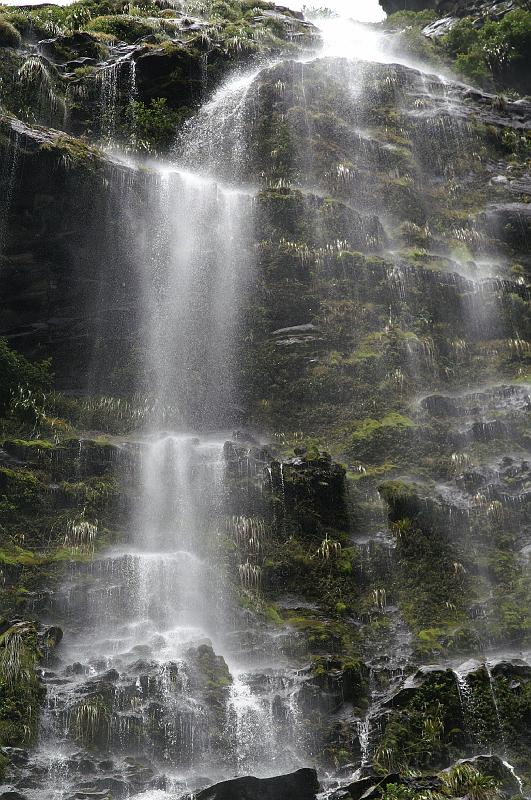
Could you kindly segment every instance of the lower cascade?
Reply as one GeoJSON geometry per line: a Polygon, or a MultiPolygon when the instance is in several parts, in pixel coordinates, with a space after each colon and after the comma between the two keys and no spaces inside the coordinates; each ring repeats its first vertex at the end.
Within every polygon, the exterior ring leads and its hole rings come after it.
{"type": "MultiPolygon", "coordinates": [[[[73,569],[68,582],[57,592],[53,612],[73,632],[60,660],[68,665],[59,670],[53,660],[44,676],[48,695],[43,722],[46,736],[34,754],[44,772],[39,790],[60,797],[68,790],[72,772],[91,772],[87,751],[104,759],[112,753],[118,775],[141,768],[134,759],[140,753],[162,764],[168,773],[159,778],[160,785],[175,792],[195,787],[195,773],[205,762],[220,775],[251,771],[259,774],[277,764],[280,772],[302,758],[298,740],[297,676],[279,668],[279,645],[256,633],[252,648],[245,653],[246,623],[226,590],[227,579],[223,571],[222,526],[230,511],[225,442],[204,441],[188,436],[163,435],[138,444],[132,479],[138,483],[138,505],[133,509],[131,538],[118,549],[114,548],[73,569]]],[[[96,787],[109,788],[120,797],[132,789],[127,781],[115,777],[96,780],[96,787]]]]}
{"type": "Polygon", "coordinates": [[[504,800],[531,796],[531,600],[529,315],[531,14],[525,0],[416,0],[405,8],[394,0],[331,0],[329,9],[257,0],[59,0],[55,3],[0,6],[0,375],[0,800],[504,800]]]}

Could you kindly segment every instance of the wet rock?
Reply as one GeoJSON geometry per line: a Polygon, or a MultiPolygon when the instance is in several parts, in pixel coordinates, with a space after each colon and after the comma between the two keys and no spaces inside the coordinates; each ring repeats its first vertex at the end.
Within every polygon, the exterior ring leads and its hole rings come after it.
{"type": "Polygon", "coordinates": [[[485,213],[485,222],[486,226],[494,226],[498,230],[501,237],[509,246],[519,251],[527,252],[531,238],[531,208],[529,204],[525,203],[509,203],[505,204],[497,204],[489,206],[485,213]]]}
{"type": "Polygon", "coordinates": [[[80,773],[84,775],[89,774],[94,772],[96,768],[94,762],[87,758],[81,758],[79,761],[75,762],[74,766],[76,770],[80,773]]]}
{"type": "Polygon", "coordinates": [[[406,680],[403,686],[390,698],[383,704],[386,706],[396,708],[406,707],[422,687],[433,681],[436,684],[442,681],[446,682],[448,681],[455,686],[455,675],[451,669],[443,669],[436,665],[428,665],[420,668],[414,675],[406,680]]]}
{"type": "Polygon", "coordinates": [[[201,94],[203,77],[201,55],[198,51],[192,51],[181,45],[175,44],[161,48],[144,48],[135,55],[136,65],[136,82],[138,95],[145,103],[156,97],[164,97],[172,107],[190,106],[201,94]]]}
{"type": "Polygon", "coordinates": [[[359,800],[380,797],[384,788],[390,784],[398,784],[402,782],[398,773],[392,773],[382,777],[383,776],[372,775],[365,777],[337,790],[330,796],[329,800],[359,800]]]}
{"type": "Polygon", "coordinates": [[[86,669],[80,662],[76,662],[73,664],[68,666],[65,670],[65,676],[76,675],[82,675],[86,673],[86,669]]]}
{"type": "Polygon", "coordinates": [[[314,800],[319,789],[316,770],[305,768],[290,774],[269,778],[260,779],[249,776],[222,782],[200,792],[196,796],[196,800],[314,800]]]}
{"type": "Polygon", "coordinates": [[[29,755],[28,751],[22,748],[14,747],[1,747],[1,754],[8,758],[11,765],[17,767],[24,767],[29,762],[29,755]]]}
{"type": "Polygon", "coordinates": [[[50,39],[41,41],[38,46],[40,53],[56,63],[61,64],[80,58],[86,58],[98,60],[104,58],[107,53],[107,48],[91,34],[87,32],[77,31],[70,34],[63,35],[50,39]]]}
{"type": "Polygon", "coordinates": [[[304,324],[281,328],[274,331],[272,333],[273,336],[283,336],[287,334],[292,334],[301,335],[317,333],[318,329],[314,324],[308,323],[304,324]]]}
{"type": "Polygon", "coordinates": [[[506,436],[507,430],[503,422],[499,420],[491,420],[493,421],[475,422],[471,427],[471,437],[476,441],[484,441],[486,442],[502,438],[506,436]]]}
{"type": "Polygon", "coordinates": [[[48,650],[55,648],[62,640],[63,636],[63,630],[58,626],[51,626],[44,630],[39,636],[39,644],[48,650]]]}
{"type": "Polygon", "coordinates": [[[9,790],[0,794],[0,800],[27,800],[26,796],[19,792],[15,790],[9,790]]]}
{"type": "Polygon", "coordinates": [[[449,397],[441,395],[431,395],[423,400],[421,404],[431,416],[440,417],[454,417],[459,415],[459,409],[455,402],[449,397]]]}
{"type": "Polygon", "coordinates": [[[501,675],[507,678],[512,678],[516,677],[531,680],[531,666],[523,660],[517,659],[507,661],[500,661],[493,664],[490,669],[492,675],[496,677],[501,675]]]}
{"type": "Polygon", "coordinates": [[[339,528],[345,524],[346,511],[345,498],[345,468],[332,460],[329,454],[313,449],[281,463],[276,461],[271,462],[271,481],[275,499],[282,503],[285,513],[304,530],[305,536],[319,531],[319,524],[324,523],[339,528]]]}
{"type": "Polygon", "coordinates": [[[232,435],[233,440],[242,443],[246,443],[254,445],[258,445],[259,443],[257,439],[251,434],[245,431],[235,430],[232,435]]]}
{"type": "Polygon", "coordinates": [[[130,788],[126,782],[113,777],[105,777],[94,781],[94,790],[98,792],[107,792],[113,798],[120,798],[129,796],[130,792],[130,788]]]}
{"type": "Polygon", "coordinates": [[[115,669],[110,669],[101,676],[101,681],[107,682],[114,683],[118,681],[120,677],[118,671],[115,669]]]}
{"type": "Polygon", "coordinates": [[[439,37],[447,34],[458,20],[458,18],[454,16],[446,16],[436,20],[423,28],[422,32],[426,37],[435,39],[439,37]]]}

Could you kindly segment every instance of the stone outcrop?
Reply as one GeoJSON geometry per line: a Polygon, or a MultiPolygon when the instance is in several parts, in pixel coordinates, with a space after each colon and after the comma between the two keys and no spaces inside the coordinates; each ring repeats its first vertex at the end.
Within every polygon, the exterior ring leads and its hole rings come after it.
{"type": "Polygon", "coordinates": [[[195,796],[197,800],[315,800],[319,785],[315,770],[309,769],[301,769],[288,775],[260,779],[252,777],[244,777],[222,782],[200,792],[195,796]]]}

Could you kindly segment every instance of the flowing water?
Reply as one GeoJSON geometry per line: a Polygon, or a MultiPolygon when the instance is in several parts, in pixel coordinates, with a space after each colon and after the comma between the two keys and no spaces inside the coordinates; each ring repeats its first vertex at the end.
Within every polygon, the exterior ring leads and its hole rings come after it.
{"type": "MultiPolygon", "coordinates": [[[[286,644],[267,630],[250,632],[242,611],[231,592],[230,561],[222,546],[228,525],[244,556],[238,570],[242,585],[252,594],[260,589],[259,552],[268,527],[260,517],[248,518],[229,506],[227,494],[229,481],[226,439],[244,416],[239,403],[240,322],[246,296],[255,276],[253,244],[257,190],[248,179],[248,149],[255,110],[257,84],[285,67],[280,60],[231,76],[186,125],[175,150],[175,163],[151,165],[155,175],[145,220],[138,223],[143,353],[138,384],[156,400],[146,429],[125,447],[135,499],[122,545],[97,555],[90,563],[75,567],[54,601],[54,610],[65,622],[67,633],[59,664],[51,664],[45,676],[48,692],[41,741],[34,760],[41,782],[27,797],[64,800],[98,753],[106,778],[85,780],[97,790],[117,788],[123,774],[133,786],[150,767],[142,759],[158,764],[151,783],[153,797],[171,797],[221,776],[237,774],[272,775],[311,763],[314,756],[306,734],[302,693],[303,663],[286,654],[286,644]]],[[[420,137],[428,137],[437,123],[456,141],[468,134],[454,114],[449,85],[392,50],[386,36],[362,25],[383,18],[376,0],[361,4],[360,22],[349,19],[351,2],[336,2],[337,18],[316,20],[323,34],[321,50],[291,63],[293,82],[301,91],[301,108],[309,99],[308,72],[316,60],[323,60],[332,78],[347,82],[350,95],[366,103],[372,65],[389,65],[389,86],[398,81],[401,69],[411,69],[419,102],[413,114],[424,119],[420,137]],[[444,122],[430,119],[432,108],[444,110],[444,122]]],[[[126,57],[101,72],[102,131],[109,141],[114,137],[117,94],[134,94],[134,61],[126,57]]],[[[357,197],[346,165],[334,177],[359,204],[357,237],[362,232],[364,246],[384,239],[385,230],[369,225],[370,201],[357,197]]],[[[384,585],[375,597],[375,614],[390,615],[396,647],[392,687],[402,680],[397,666],[411,648],[395,609],[387,606],[384,585]]],[[[492,323],[478,288],[496,269],[490,261],[485,273],[470,279],[471,326],[482,331],[492,323]]],[[[374,689],[371,709],[357,724],[362,768],[370,762],[373,719],[387,695],[374,689]]],[[[390,325],[399,305],[418,290],[416,280],[398,260],[388,279],[397,286],[396,309],[390,308],[390,325]]],[[[433,368],[433,347],[429,341],[409,343],[408,369],[415,377],[433,368]]],[[[456,673],[465,719],[473,717],[473,698],[465,673],[456,673]]],[[[356,145],[365,165],[378,152],[379,144],[360,131],[356,145]]],[[[300,181],[307,192],[320,190],[310,161],[300,181]]],[[[381,506],[375,513],[371,543],[382,547],[381,506]]],[[[90,538],[91,522],[84,521],[70,535],[90,538]]],[[[419,147],[419,172],[429,178],[438,167],[423,163],[419,147]]],[[[395,384],[402,387],[405,374],[395,370],[395,384]]],[[[489,672],[492,699],[499,719],[494,686],[489,672]]],[[[284,91],[280,71],[276,91],[284,91]]]]}

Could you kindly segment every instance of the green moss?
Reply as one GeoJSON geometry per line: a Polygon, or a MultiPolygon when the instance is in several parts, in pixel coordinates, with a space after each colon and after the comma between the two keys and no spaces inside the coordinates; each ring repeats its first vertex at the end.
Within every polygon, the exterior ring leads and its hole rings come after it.
{"type": "Polygon", "coordinates": [[[371,418],[360,421],[359,425],[353,433],[352,437],[354,441],[369,439],[384,428],[411,428],[415,427],[414,422],[408,418],[396,412],[393,412],[388,414],[380,420],[370,419],[371,418]]]}
{"type": "Polygon", "coordinates": [[[77,138],[72,137],[65,134],[59,134],[50,142],[44,143],[41,148],[43,151],[51,153],[59,159],[62,166],[67,170],[80,169],[87,170],[92,172],[98,168],[101,164],[101,153],[97,148],[86,143],[77,138]]]}
{"type": "Polygon", "coordinates": [[[280,625],[285,624],[282,618],[278,612],[275,606],[271,604],[266,606],[265,613],[266,618],[271,622],[275,624],[280,625]]]}

